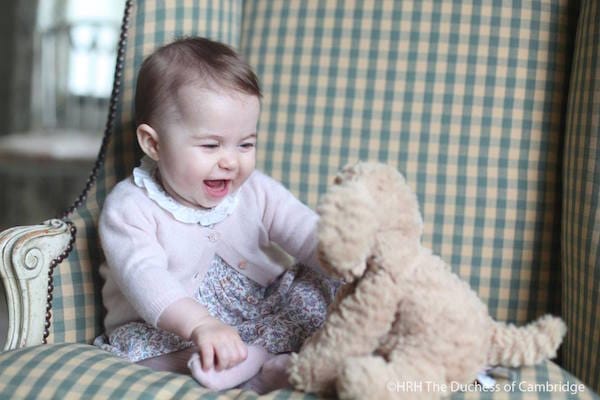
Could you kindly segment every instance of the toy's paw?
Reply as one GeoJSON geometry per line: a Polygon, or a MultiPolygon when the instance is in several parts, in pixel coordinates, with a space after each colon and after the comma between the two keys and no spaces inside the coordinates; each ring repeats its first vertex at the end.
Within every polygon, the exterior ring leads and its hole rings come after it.
{"type": "Polygon", "coordinates": [[[359,399],[372,398],[383,399],[392,398],[386,386],[387,364],[381,357],[370,357],[355,357],[347,359],[342,369],[336,383],[337,393],[340,399],[359,399]]]}
{"type": "Polygon", "coordinates": [[[306,354],[299,354],[293,353],[291,356],[291,361],[288,368],[289,382],[297,389],[307,392],[318,393],[324,395],[330,395],[334,394],[335,384],[336,370],[327,363],[322,361],[322,357],[311,357],[306,354]]]}

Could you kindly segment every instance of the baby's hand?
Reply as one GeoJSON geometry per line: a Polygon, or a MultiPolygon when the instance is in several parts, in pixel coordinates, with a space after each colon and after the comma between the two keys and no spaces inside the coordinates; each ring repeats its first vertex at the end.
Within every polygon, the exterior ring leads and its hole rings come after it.
{"type": "Polygon", "coordinates": [[[203,370],[208,371],[214,367],[218,371],[230,368],[245,360],[247,356],[247,348],[241,339],[237,331],[233,328],[210,316],[206,316],[192,331],[191,335],[191,339],[198,348],[200,353],[200,358],[203,370]]]}

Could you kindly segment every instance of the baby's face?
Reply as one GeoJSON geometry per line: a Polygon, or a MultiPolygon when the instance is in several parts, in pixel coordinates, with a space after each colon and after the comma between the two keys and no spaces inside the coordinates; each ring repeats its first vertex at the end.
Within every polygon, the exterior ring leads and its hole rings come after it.
{"type": "Polygon", "coordinates": [[[158,165],[162,184],[167,192],[179,202],[190,207],[212,208],[219,204],[227,195],[237,190],[251,174],[255,167],[255,152],[260,103],[257,97],[233,91],[214,91],[189,85],[179,90],[177,107],[179,111],[176,118],[171,118],[163,124],[159,132],[158,165]]]}

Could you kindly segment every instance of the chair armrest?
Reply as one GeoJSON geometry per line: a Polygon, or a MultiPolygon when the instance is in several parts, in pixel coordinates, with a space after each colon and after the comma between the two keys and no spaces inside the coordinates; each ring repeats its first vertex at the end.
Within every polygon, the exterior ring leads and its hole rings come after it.
{"type": "Polygon", "coordinates": [[[49,303],[52,298],[49,290],[52,286],[51,272],[54,267],[67,256],[72,246],[72,239],[74,230],[69,223],[55,219],[51,219],[39,225],[14,227],[0,233],[0,278],[4,289],[8,312],[8,330],[4,350],[11,350],[17,348],[40,344],[45,341],[45,327],[50,311],[49,303]]]}

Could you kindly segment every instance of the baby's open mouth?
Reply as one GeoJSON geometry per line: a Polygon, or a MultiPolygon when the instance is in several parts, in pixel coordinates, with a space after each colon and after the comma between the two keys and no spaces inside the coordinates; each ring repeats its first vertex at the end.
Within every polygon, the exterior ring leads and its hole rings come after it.
{"type": "Polygon", "coordinates": [[[205,180],[204,183],[209,194],[216,197],[222,197],[226,195],[228,191],[230,180],[205,180]]]}

